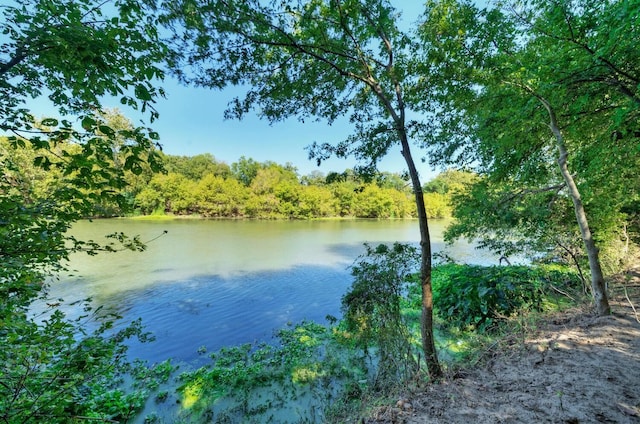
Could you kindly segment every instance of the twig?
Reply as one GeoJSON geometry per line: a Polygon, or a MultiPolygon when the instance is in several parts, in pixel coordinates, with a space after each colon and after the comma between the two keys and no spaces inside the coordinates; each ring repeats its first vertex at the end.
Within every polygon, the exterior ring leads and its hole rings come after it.
{"type": "Polygon", "coordinates": [[[496,341],[492,343],[488,348],[483,349],[482,353],[475,358],[476,359],[471,362],[472,367],[478,364],[482,359],[487,357],[492,350],[499,344],[500,340],[496,340],[496,341]]]}
{"type": "Polygon", "coordinates": [[[575,302],[576,301],[572,296],[565,292],[559,289],[553,285],[550,285],[551,288],[561,294],[567,297],[573,301],[575,302]]]}
{"type": "Polygon", "coordinates": [[[636,321],[639,323],[640,323],[640,319],[638,316],[638,312],[637,312],[635,307],[631,301],[628,295],[626,286],[624,289],[625,296],[631,307],[634,313],[636,321]]]}

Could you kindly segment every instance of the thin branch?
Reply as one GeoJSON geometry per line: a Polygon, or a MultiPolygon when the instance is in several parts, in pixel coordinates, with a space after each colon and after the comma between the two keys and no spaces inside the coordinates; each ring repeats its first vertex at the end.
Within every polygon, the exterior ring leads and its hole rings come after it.
{"type": "Polygon", "coordinates": [[[360,44],[349,27],[347,23],[341,5],[340,0],[336,1],[338,12],[340,17],[339,24],[341,28],[351,40],[355,47],[358,57],[356,60],[360,62],[365,70],[368,78],[372,78],[372,72],[370,67],[366,59],[362,48],[360,44]]]}
{"type": "Polygon", "coordinates": [[[556,191],[556,194],[566,187],[566,183],[563,182],[559,184],[542,188],[536,189],[523,189],[504,197],[500,202],[502,204],[507,203],[517,198],[522,197],[529,194],[538,194],[551,191],[556,191]]]}
{"type": "Polygon", "coordinates": [[[383,42],[388,53],[389,58],[387,63],[385,66],[382,62],[377,62],[387,70],[387,72],[391,72],[393,68],[394,55],[392,45],[389,39],[380,26],[375,23],[370,15],[365,9],[361,7],[361,12],[367,21],[376,31],[378,35],[383,42]]]}
{"type": "Polygon", "coordinates": [[[573,301],[576,302],[576,300],[570,295],[564,291],[563,291],[551,284],[550,287],[554,290],[563,295],[567,297],[573,301]]]}
{"type": "Polygon", "coordinates": [[[631,307],[634,313],[635,318],[638,323],[640,323],[640,319],[637,311],[635,307],[631,301],[628,295],[626,286],[625,285],[624,290],[625,296],[631,307]]]}
{"type": "Polygon", "coordinates": [[[83,14],[81,19],[79,20],[81,21],[92,13],[96,12],[98,10],[104,5],[110,2],[112,0],[104,0],[103,2],[98,4],[91,8],[87,10],[85,14],[83,14]]]}

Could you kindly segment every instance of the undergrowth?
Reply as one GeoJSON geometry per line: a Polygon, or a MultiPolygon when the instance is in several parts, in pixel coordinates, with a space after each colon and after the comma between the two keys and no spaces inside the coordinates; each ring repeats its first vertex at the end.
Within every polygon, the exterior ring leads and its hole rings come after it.
{"type": "MultiPolygon", "coordinates": [[[[330,317],[330,325],[305,322],[279,331],[277,344],[246,345],[226,348],[209,355],[211,363],[198,369],[184,372],[177,377],[178,393],[169,395],[164,390],[159,394],[163,402],[169,400],[179,405],[179,413],[167,421],[154,414],[148,415],[146,422],[279,423],[326,423],[355,422],[377,406],[390,404],[414,391],[419,391],[429,382],[420,349],[420,285],[410,266],[401,263],[400,258],[413,255],[407,246],[399,246],[371,249],[353,265],[354,284],[343,300],[344,319],[340,320],[330,317]]],[[[550,265],[526,267],[520,266],[488,267],[446,264],[434,268],[433,280],[438,352],[446,373],[452,375],[478,363],[505,344],[516,343],[535,327],[543,314],[566,308],[579,296],[582,285],[578,277],[568,269],[550,265]]]]}
{"type": "MultiPolygon", "coordinates": [[[[446,375],[453,377],[477,365],[505,348],[523,343],[527,335],[531,334],[548,315],[575,306],[584,300],[582,282],[577,274],[570,268],[556,265],[487,267],[466,265],[448,264],[434,267],[433,276],[436,333],[438,353],[446,375]]],[[[380,406],[394,405],[397,401],[421,390],[427,383],[427,375],[425,370],[411,380],[398,381],[383,391],[370,390],[362,395],[360,400],[334,405],[330,423],[354,422],[362,417],[371,416],[373,411],[380,406]]],[[[415,346],[415,352],[419,352],[421,297],[418,275],[414,275],[407,286],[406,296],[401,298],[402,316],[411,333],[415,346]]]]}

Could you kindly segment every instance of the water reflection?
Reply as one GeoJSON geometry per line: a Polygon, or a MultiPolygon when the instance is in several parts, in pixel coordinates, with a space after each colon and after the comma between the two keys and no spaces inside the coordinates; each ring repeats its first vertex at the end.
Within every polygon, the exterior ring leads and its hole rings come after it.
{"type": "MultiPolygon", "coordinates": [[[[141,317],[147,329],[157,337],[155,342],[143,345],[132,344],[132,355],[154,362],[171,357],[186,361],[196,361],[200,345],[214,351],[223,346],[270,340],[274,330],[304,319],[324,322],[326,315],[340,316],[340,300],[352,281],[347,267],[364,251],[362,244],[367,242],[373,245],[398,241],[416,244],[419,238],[416,221],[161,221],[106,220],[80,223],[74,229],[74,236],[83,239],[92,238],[98,240],[104,235],[116,231],[122,231],[130,235],[140,235],[141,240],[152,239],[166,230],[168,234],[150,244],[144,253],[121,252],[95,256],[73,255],[70,265],[77,273],[52,284],[51,296],[71,301],[91,296],[94,303],[121,314],[126,322],[141,317]]],[[[478,251],[466,243],[459,243],[450,251],[451,256],[467,262],[484,263],[498,263],[495,258],[478,251]]],[[[434,253],[443,248],[442,235],[445,223],[436,221],[431,228],[434,253]]]]}
{"type": "Polygon", "coordinates": [[[197,360],[197,349],[203,345],[209,350],[216,350],[226,345],[270,341],[274,330],[305,319],[324,322],[327,314],[340,315],[340,297],[350,284],[347,271],[317,266],[304,266],[282,271],[256,272],[234,277],[202,276],[169,284],[160,284],[142,291],[122,292],[108,300],[112,307],[121,308],[118,312],[134,317],[141,316],[149,331],[153,332],[157,339],[154,343],[141,345],[137,344],[132,345],[132,354],[155,362],[171,356],[187,361],[197,360]]]}

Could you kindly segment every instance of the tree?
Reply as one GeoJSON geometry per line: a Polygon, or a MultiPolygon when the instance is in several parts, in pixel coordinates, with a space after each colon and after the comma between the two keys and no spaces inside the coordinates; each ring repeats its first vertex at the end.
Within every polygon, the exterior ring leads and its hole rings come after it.
{"type": "Polygon", "coordinates": [[[199,181],[196,190],[196,210],[204,216],[223,217],[238,217],[244,215],[244,207],[248,194],[248,190],[238,181],[234,179],[227,179],[209,174],[199,181]]]}
{"type": "Polygon", "coordinates": [[[209,174],[225,178],[231,175],[231,169],[227,164],[217,161],[213,155],[208,153],[196,155],[191,157],[185,156],[164,155],[164,159],[165,169],[169,172],[179,173],[192,180],[196,181],[202,179],[209,174]]]}
{"type": "Polygon", "coordinates": [[[123,356],[125,338],[142,335],[139,323],[121,332],[110,331],[111,319],[98,318],[100,330],[89,333],[83,326],[87,321],[70,322],[53,303],[46,321],[27,313],[34,298],[46,296],[46,278],[64,270],[61,262],[73,252],[95,253],[123,248],[143,249],[141,241],[113,234],[114,243],[101,246],[91,241],[75,239],[66,233],[74,221],[93,214],[95,206],[104,202],[126,205],[120,189],[126,184],[126,172],[141,173],[143,161],[158,169],[159,164],[152,150],[159,135],[149,128],[112,128],[99,113],[104,96],[118,96],[123,104],[149,113],[151,121],[158,116],[152,105],[162,91],[154,87],[164,74],[157,64],[166,49],[158,38],[153,1],[118,0],[109,5],[93,0],[26,0],[19,2],[5,2],[1,9],[0,30],[3,35],[0,47],[0,129],[9,136],[0,153],[0,333],[2,371],[0,381],[0,419],[6,422],[66,422],[77,419],[127,419],[139,405],[141,392],[129,398],[116,389],[118,378],[127,368],[123,356]],[[27,108],[29,100],[46,97],[58,116],[36,120],[27,108]],[[35,175],[58,175],[58,179],[47,186],[46,196],[41,192],[40,181],[30,181],[27,169],[35,175]],[[113,147],[123,140],[128,141],[119,148],[121,163],[115,165],[113,147]],[[21,168],[19,157],[32,156],[31,168],[21,168]]]}
{"type": "MultiPolygon", "coordinates": [[[[94,311],[89,304],[76,304],[84,311],[76,321],[68,320],[58,307],[61,301],[50,302],[43,315],[35,315],[30,306],[35,299],[42,298],[43,306],[47,300],[47,278],[65,271],[63,263],[73,251],[90,254],[121,249],[142,250],[144,245],[135,238],[131,239],[119,234],[110,235],[113,243],[100,245],[90,240],[79,240],[66,233],[72,223],[91,212],[98,200],[112,200],[112,196],[92,192],[76,185],[81,173],[75,169],[68,173],[55,171],[44,172],[33,164],[42,163],[48,157],[25,146],[5,142],[0,150],[0,281],[0,334],[2,371],[0,377],[0,419],[4,422],[66,422],[77,417],[128,419],[146,397],[142,390],[134,390],[125,395],[122,389],[120,377],[131,369],[124,355],[126,349],[125,340],[131,337],[145,338],[140,325],[136,323],[121,331],[111,329],[115,317],[94,311]],[[25,168],[19,159],[39,154],[25,168]],[[96,331],[86,330],[94,320],[98,326],[96,331]],[[113,403],[105,399],[107,393],[115,398],[113,403]],[[47,177],[34,179],[28,177],[39,174],[47,177]],[[52,181],[46,181],[51,176],[59,177],[52,181]],[[40,191],[44,182],[47,192],[40,191]]],[[[80,145],[61,151],[70,155],[81,154],[80,145]]],[[[100,174],[101,169],[91,168],[100,174]]],[[[85,162],[92,163],[90,156],[85,162]]]]}
{"type": "Polygon", "coordinates": [[[404,192],[388,188],[381,188],[376,184],[366,184],[356,195],[355,214],[357,217],[370,218],[405,218],[411,216],[411,199],[404,192]]]}
{"type": "Polygon", "coordinates": [[[308,174],[301,177],[301,184],[308,186],[323,186],[326,182],[326,178],[325,174],[321,171],[317,170],[314,170],[308,174]]]}
{"type": "Polygon", "coordinates": [[[247,159],[243,155],[239,160],[231,165],[231,170],[232,174],[237,180],[241,182],[246,186],[250,186],[256,176],[258,172],[263,166],[251,158],[247,159]]]}
{"type": "Polygon", "coordinates": [[[598,313],[607,314],[609,310],[597,243],[605,244],[609,229],[621,223],[621,209],[626,201],[617,195],[622,179],[637,165],[638,155],[626,142],[613,144],[611,134],[620,131],[628,136],[637,118],[637,72],[625,53],[637,58],[637,53],[624,38],[638,29],[625,20],[614,20],[621,13],[637,13],[638,6],[630,2],[548,2],[533,0],[511,5],[507,2],[497,9],[479,10],[469,3],[444,1],[432,10],[422,28],[425,39],[431,40],[434,46],[425,61],[427,71],[440,76],[441,122],[434,138],[448,155],[439,159],[471,162],[495,184],[505,187],[519,185],[516,192],[503,196],[502,200],[515,200],[523,196],[556,193],[551,202],[573,202],[574,222],[578,224],[591,271],[592,289],[598,313]],[[629,161],[605,164],[602,159],[613,151],[625,154],[629,161]],[[610,25],[614,25],[613,37],[620,43],[610,41],[610,25]],[[593,235],[593,227],[598,230],[599,241],[593,235]],[[614,195],[604,197],[604,191],[614,195]]]}
{"type": "Polygon", "coordinates": [[[425,184],[424,183],[423,190],[428,193],[436,193],[444,195],[446,194],[451,195],[457,192],[463,191],[474,182],[476,181],[477,177],[474,173],[453,169],[447,169],[439,174],[433,179],[425,184]]]}
{"type": "Polygon", "coordinates": [[[299,203],[296,217],[301,218],[305,218],[328,217],[336,215],[336,200],[329,189],[323,186],[318,186],[312,185],[310,186],[303,186],[299,198],[299,203]]]}
{"type": "Polygon", "coordinates": [[[248,87],[246,97],[233,99],[226,113],[227,117],[241,118],[255,108],[263,118],[275,122],[295,115],[302,121],[309,119],[324,120],[330,124],[340,117],[348,116],[356,129],[352,136],[336,145],[325,143],[311,145],[310,156],[320,161],[333,154],[340,156],[353,155],[363,163],[362,168],[371,170],[393,145],[400,145],[413,187],[421,237],[421,284],[423,291],[423,309],[422,330],[423,348],[429,372],[434,379],[441,376],[433,335],[431,279],[431,245],[427,218],[420,180],[411,151],[409,135],[412,123],[408,122],[404,93],[407,86],[415,83],[415,77],[407,72],[407,60],[413,48],[418,48],[396,26],[396,13],[386,0],[340,0],[288,2],[267,5],[257,0],[232,1],[222,0],[212,1],[183,0],[165,3],[168,13],[165,19],[174,32],[175,53],[169,60],[173,73],[184,82],[212,88],[221,88],[230,84],[248,87]]]}
{"type": "Polygon", "coordinates": [[[336,210],[337,216],[345,217],[346,216],[355,216],[357,204],[358,192],[361,187],[353,181],[342,181],[338,182],[331,182],[330,187],[333,195],[336,200],[336,210]]]}
{"type": "Polygon", "coordinates": [[[135,198],[141,207],[144,205],[144,209],[148,210],[153,207],[160,208],[164,211],[176,214],[187,214],[193,212],[196,207],[196,194],[198,183],[189,179],[182,174],[172,173],[155,175],[150,182],[146,190],[144,190],[135,198]],[[162,199],[160,204],[156,205],[154,199],[158,198],[162,199]],[[157,193],[157,197],[152,193],[157,193]]]}
{"type": "Polygon", "coordinates": [[[626,230],[629,220],[626,210],[638,197],[637,185],[628,183],[636,180],[635,175],[640,159],[637,148],[640,105],[640,70],[638,66],[640,54],[633,40],[640,36],[638,27],[633,23],[640,14],[640,5],[634,1],[606,2],[599,4],[584,1],[548,4],[537,1],[526,2],[525,13],[516,15],[507,11],[523,29],[530,28],[535,36],[530,43],[532,52],[544,50],[547,54],[540,56],[540,62],[552,69],[551,76],[542,72],[539,87],[532,87],[552,120],[554,112],[559,128],[554,133],[554,138],[562,137],[568,155],[570,176],[577,173],[576,181],[593,233],[594,246],[586,249],[591,262],[598,260],[604,269],[608,261],[610,271],[618,271],[611,258],[623,259],[620,238],[628,237],[626,230]],[[562,57],[572,59],[564,66],[562,57]]]}

